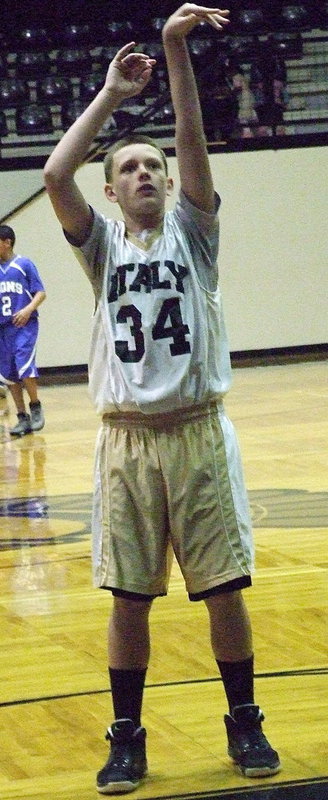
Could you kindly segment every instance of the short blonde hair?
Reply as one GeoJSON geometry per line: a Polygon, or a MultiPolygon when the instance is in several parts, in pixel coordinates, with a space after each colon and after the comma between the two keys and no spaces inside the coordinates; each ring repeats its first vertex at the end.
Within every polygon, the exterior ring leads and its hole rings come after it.
{"type": "Polygon", "coordinates": [[[114,143],[109,149],[104,160],[104,168],[106,181],[108,182],[112,181],[113,158],[116,153],[121,149],[131,144],[147,144],[155,148],[161,155],[165,170],[166,176],[168,175],[168,166],[166,157],[164,152],[156,143],[152,138],[141,134],[130,134],[114,143]]]}

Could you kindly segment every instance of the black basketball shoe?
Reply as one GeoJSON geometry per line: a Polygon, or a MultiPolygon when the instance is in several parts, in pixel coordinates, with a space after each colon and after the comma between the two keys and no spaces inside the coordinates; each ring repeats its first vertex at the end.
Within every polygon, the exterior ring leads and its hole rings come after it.
{"type": "Polygon", "coordinates": [[[269,776],[275,774],[280,770],[280,763],[278,753],[271,747],[262,730],[261,723],[264,719],[264,715],[259,706],[249,704],[236,706],[231,713],[224,716],[228,739],[228,754],[238,766],[242,774],[248,777],[269,776]]]}
{"type": "Polygon", "coordinates": [[[146,746],[145,748],[146,730],[142,727],[136,728],[132,720],[128,719],[120,719],[115,721],[106,733],[106,738],[110,743],[110,752],[107,762],[97,775],[97,791],[104,794],[127,793],[137,788],[141,780],[147,773],[146,746]]]}

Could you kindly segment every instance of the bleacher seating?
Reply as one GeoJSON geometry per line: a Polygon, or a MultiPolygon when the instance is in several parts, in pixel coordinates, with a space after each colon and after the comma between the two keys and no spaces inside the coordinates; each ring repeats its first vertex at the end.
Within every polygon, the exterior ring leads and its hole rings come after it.
{"type": "MultiPolygon", "coordinates": [[[[174,146],[174,117],[167,91],[167,77],[161,42],[161,29],[165,19],[160,13],[141,17],[134,25],[124,3],[120,5],[121,15],[114,19],[106,16],[107,3],[80,3],[76,0],[70,4],[70,19],[58,13],[54,25],[45,15],[19,19],[14,27],[2,25],[0,67],[0,167],[11,161],[18,166],[20,161],[42,163],[68,126],[92,99],[104,80],[108,64],[119,46],[135,37],[139,45],[157,59],[158,65],[151,82],[142,96],[127,102],[104,128],[97,140],[106,142],[113,132],[130,126],[160,139],[163,147],[174,146]]],[[[297,147],[297,137],[328,133],[328,2],[317,0],[291,3],[250,0],[233,3],[229,32],[220,38],[207,26],[198,26],[189,39],[190,51],[200,88],[219,71],[226,70],[224,79],[230,86],[232,71],[240,70],[249,80],[252,90],[252,74],[261,60],[274,52],[285,65],[286,100],[283,110],[284,134],[294,137],[293,142],[297,147]]],[[[230,127],[218,121],[216,142],[209,138],[209,143],[228,146],[239,137],[238,124],[230,127]]],[[[261,131],[262,138],[277,133],[273,122],[261,131]]],[[[264,145],[254,137],[253,146],[264,145]]],[[[149,6],[155,13],[157,5],[155,1],[149,6]]]]}

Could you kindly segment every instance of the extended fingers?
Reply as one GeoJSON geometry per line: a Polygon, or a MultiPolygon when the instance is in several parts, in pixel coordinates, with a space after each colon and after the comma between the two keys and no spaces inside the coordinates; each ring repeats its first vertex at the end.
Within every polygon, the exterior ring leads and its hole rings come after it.
{"type": "Polygon", "coordinates": [[[147,54],[138,52],[131,52],[132,48],[137,44],[133,41],[120,48],[115,57],[115,61],[122,62],[130,66],[133,66],[140,63],[146,63],[150,66],[152,66],[156,63],[156,59],[151,59],[147,54]]]}
{"type": "Polygon", "coordinates": [[[151,67],[156,64],[156,59],[150,58],[146,54],[136,53],[130,53],[123,59],[123,63],[130,67],[141,66],[146,65],[151,67]]]}
{"type": "Polygon", "coordinates": [[[221,27],[229,22],[229,17],[230,11],[226,9],[227,10],[213,9],[209,9],[195,6],[192,12],[196,16],[201,18],[202,20],[207,21],[211,24],[217,25],[221,27]]]}
{"type": "Polygon", "coordinates": [[[115,59],[115,60],[120,61],[128,54],[135,45],[136,43],[133,41],[129,43],[120,48],[116,54],[115,59]]]}
{"type": "Polygon", "coordinates": [[[200,15],[217,14],[221,15],[225,17],[229,15],[230,11],[227,9],[223,10],[218,8],[210,8],[201,6],[194,4],[186,4],[182,9],[187,13],[195,13],[196,15],[200,15]]]}
{"type": "Polygon", "coordinates": [[[218,12],[220,13],[212,13],[207,15],[206,18],[209,24],[210,24],[217,29],[220,30],[224,27],[223,26],[229,23],[229,18],[225,16],[223,16],[223,12],[218,12]]]}
{"type": "Polygon", "coordinates": [[[194,16],[198,21],[205,21],[217,28],[220,29],[229,22],[229,17],[230,11],[227,9],[211,8],[200,6],[193,4],[186,4],[183,8],[184,15],[190,17],[194,16]]]}

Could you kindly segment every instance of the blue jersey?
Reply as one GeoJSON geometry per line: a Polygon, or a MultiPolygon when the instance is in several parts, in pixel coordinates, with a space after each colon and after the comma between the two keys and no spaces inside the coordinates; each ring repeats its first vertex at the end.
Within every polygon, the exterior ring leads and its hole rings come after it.
{"type": "MultiPolygon", "coordinates": [[[[0,325],[12,324],[12,318],[14,314],[24,308],[32,299],[38,291],[44,291],[44,286],[41,280],[36,267],[28,258],[18,255],[13,257],[10,261],[4,263],[0,263],[0,325]]],[[[31,319],[38,317],[38,313],[35,309],[31,315],[31,319]]]]}

